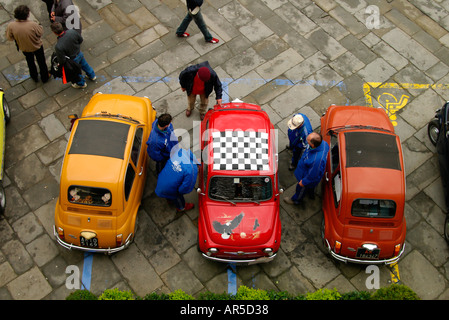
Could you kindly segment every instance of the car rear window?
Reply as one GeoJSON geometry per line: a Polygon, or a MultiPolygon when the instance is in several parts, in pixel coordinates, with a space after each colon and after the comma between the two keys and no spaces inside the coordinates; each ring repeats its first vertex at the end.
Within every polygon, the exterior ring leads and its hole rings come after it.
{"type": "Polygon", "coordinates": [[[272,187],[271,178],[264,176],[236,177],[222,176],[213,176],[210,181],[209,194],[210,198],[214,200],[225,201],[229,200],[234,201],[246,202],[251,201],[261,201],[270,199],[272,196],[272,187]]]}
{"type": "Polygon", "coordinates": [[[353,216],[360,217],[391,218],[395,216],[396,208],[396,203],[392,200],[368,199],[356,199],[352,204],[351,212],[353,216]]]}
{"type": "Polygon", "coordinates": [[[124,159],[124,152],[126,147],[128,134],[130,125],[113,121],[91,120],[78,120],[79,122],[73,138],[69,154],[81,154],[103,156],[124,159]]]}
{"type": "Polygon", "coordinates": [[[396,140],[396,136],[388,134],[371,132],[345,132],[346,148],[346,167],[371,167],[391,169],[401,170],[399,151],[396,140]]]}
{"type": "Polygon", "coordinates": [[[112,200],[111,193],[108,189],[80,186],[70,186],[68,190],[68,198],[69,202],[78,204],[82,204],[107,207],[111,206],[112,200]]]}

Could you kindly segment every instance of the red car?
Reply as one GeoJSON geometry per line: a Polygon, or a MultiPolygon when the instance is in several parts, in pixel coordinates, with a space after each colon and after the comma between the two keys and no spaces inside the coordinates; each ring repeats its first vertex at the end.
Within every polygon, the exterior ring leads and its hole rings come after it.
{"type": "Polygon", "coordinates": [[[277,158],[274,127],[266,113],[259,106],[238,101],[216,106],[207,112],[201,124],[201,150],[202,154],[198,193],[199,195],[198,246],[204,257],[221,262],[244,264],[249,264],[272,261],[279,249],[281,238],[281,224],[279,214],[279,201],[282,190],[279,186],[277,171],[277,158]]]}
{"type": "Polygon", "coordinates": [[[401,143],[384,109],[358,106],[339,106],[331,105],[321,119],[321,134],[330,147],[323,185],[323,198],[322,207],[324,215],[321,231],[323,241],[331,256],[340,261],[365,264],[391,264],[397,262],[404,251],[406,230],[406,223],[404,215],[405,193],[405,176],[401,143]]]}

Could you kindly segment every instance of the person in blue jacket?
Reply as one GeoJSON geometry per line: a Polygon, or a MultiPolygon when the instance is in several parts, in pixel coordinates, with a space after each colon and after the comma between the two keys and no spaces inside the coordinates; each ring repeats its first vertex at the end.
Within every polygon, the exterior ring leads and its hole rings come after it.
{"type": "Polygon", "coordinates": [[[303,152],[308,145],[306,140],[308,135],[313,132],[312,126],[308,117],[301,113],[297,113],[287,122],[288,128],[288,135],[289,143],[288,147],[293,153],[290,166],[289,167],[290,171],[294,170],[297,166],[299,160],[303,152]]]}
{"type": "Polygon", "coordinates": [[[304,197],[305,193],[314,190],[321,180],[325,171],[329,146],[326,141],[322,141],[322,136],[315,132],[313,132],[308,135],[306,140],[308,145],[300,159],[297,167],[294,172],[294,174],[298,182],[296,186],[296,193],[290,198],[285,196],[284,201],[289,204],[299,204],[304,197]]]}
{"type": "Polygon", "coordinates": [[[190,193],[194,188],[196,183],[199,163],[190,150],[183,149],[177,145],[172,150],[171,155],[165,166],[160,173],[157,182],[155,192],[158,197],[165,198],[176,206],[176,210],[179,212],[184,212],[194,208],[194,203],[186,203],[183,195],[190,193]]]}
{"type": "Polygon", "coordinates": [[[161,172],[170,156],[171,149],[178,144],[178,139],[174,133],[172,122],[171,124],[172,118],[170,114],[165,113],[161,115],[153,122],[151,131],[148,139],[146,143],[147,145],[147,152],[150,158],[156,162],[156,170],[157,176],[161,172]]]}

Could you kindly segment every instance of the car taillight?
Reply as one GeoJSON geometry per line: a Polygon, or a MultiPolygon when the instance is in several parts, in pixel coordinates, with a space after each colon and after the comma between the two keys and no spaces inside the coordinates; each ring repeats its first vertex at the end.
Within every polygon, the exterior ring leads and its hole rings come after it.
{"type": "Polygon", "coordinates": [[[401,244],[397,244],[396,246],[395,244],[394,251],[394,256],[400,255],[399,254],[401,248],[401,244]]]}
{"type": "Polygon", "coordinates": [[[116,236],[116,246],[118,247],[122,245],[123,236],[124,235],[120,234],[116,236]]]}
{"type": "Polygon", "coordinates": [[[340,253],[341,249],[341,243],[339,241],[335,241],[334,252],[338,254],[340,253]]]}
{"type": "Polygon", "coordinates": [[[62,240],[64,240],[64,230],[60,227],[58,227],[58,237],[62,240]]]}

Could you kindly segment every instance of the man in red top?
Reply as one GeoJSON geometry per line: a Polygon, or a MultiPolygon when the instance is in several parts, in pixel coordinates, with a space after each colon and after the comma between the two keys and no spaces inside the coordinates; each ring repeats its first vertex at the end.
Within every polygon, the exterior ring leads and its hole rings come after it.
{"type": "Polygon", "coordinates": [[[210,95],[213,89],[215,92],[217,104],[221,104],[222,100],[222,85],[220,79],[213,69],[212,69],[207,61],[188,67],[180,73],[179,79],[182,90],[186,92],[188,97],[188,106],[186,112],[186,116],[189,117],[195,106],[196,96],[200,95],[200,117],[202,121],[207,109],[209,95],[210,95]]]}

